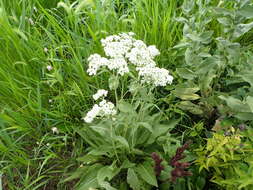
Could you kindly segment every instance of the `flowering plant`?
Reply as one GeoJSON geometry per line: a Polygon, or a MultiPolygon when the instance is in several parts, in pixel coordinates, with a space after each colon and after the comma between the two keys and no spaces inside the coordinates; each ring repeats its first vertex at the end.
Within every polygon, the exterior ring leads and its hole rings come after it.
{"type": "Polygon", "coordinates": [[[180,144],[179,140],[173,137],[170,132],[178,122],[177,120],[168,120],[154,102],[153,93],[154,88],[167,85],[172,83],[173,78],[166,69],[157,67],[154,58],[159,55],[158,49],[154,46],[147,46],[143,41],[134,39],[134,33],[122,33],[118,35],[113,35],[101,40],[102,46],[104,49],[106,57],[96,54],[91,55],[88,59],[88,74],[92,76],[97,75],[103,72],[109,71],[110,75],[108,82],[111,93],[104,89],[100,89],[93,96],[94,101],[101,101],[93,105],[92,109],[85,114],[83,118],[85,126],[76,130],[88,145],[87,153],[84,157],[80,158],[84,166],[82,167],[85,171],[75,189],[101,188],[108,189],[118,189],[122,185],[136,189],[149,189],[153,186],[159,187],[156,176],[152,159],[149,155],[153,152],[157,152],[170,157],[175,153],[180,144]],[[90,178],[96,178],[91,185],[89,182],[90,178]]]}

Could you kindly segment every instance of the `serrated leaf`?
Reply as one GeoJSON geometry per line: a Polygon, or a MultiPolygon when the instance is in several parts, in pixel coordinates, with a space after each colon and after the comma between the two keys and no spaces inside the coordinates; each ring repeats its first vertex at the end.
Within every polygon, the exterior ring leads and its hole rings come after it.
{"type": "Polygon", "coordinates": [[[135,169],[129,168],[127,174],[127,182],[132,189],[135,190],[139,190],[140,188],[140,183],[137,175],[134,170],[135,169]]]}
{"type": "Polygon", "coordinates": [[[106,189],[107,190],[118,190],[114,188],[106,181],[106,179],[111,180],[114,175],[113,174],[113,169],[109,166],[105,166],[99,170],[97,176],[97,180],[100,186],[106,189]]]}
{"type": "Polygon", "coordinates": [[[149,184],[153,186],[159,187],[158,186],[156,176],[153,168],[152,165],[147,162],[142,163],[144,164],[139,164],[135,169],[142,179],[149,184]]]}

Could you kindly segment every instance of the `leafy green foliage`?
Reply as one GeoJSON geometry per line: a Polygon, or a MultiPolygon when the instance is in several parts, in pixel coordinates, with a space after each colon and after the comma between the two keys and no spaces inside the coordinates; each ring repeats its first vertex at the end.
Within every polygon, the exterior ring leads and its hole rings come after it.
{"type": "Polygon", "coordinates": [[[251,189],[253,184],[251,178],[252,180],[252,160],[253,156],[252,145],[252,139],[249,135],[252,133],[252,129],[248,129],[242,133],[238,131],[228,136],[223,135],[218,133],[213,133],[213,137],[207,139],[207,143],[205,147],[200,147],[197,151],[198,158],[195,162],[200,166],[200,170],[205,169],[209,171],[214,170],[214,174],[211,180],[212,181],[228,189],[251,189]]]}

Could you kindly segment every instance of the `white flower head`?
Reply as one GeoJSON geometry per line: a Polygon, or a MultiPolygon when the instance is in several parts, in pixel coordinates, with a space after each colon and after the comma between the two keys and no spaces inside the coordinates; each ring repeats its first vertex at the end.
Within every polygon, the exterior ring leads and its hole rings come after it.
{"type": "Polygon", "coordinates": [[[93,107],[86,115],[83,119],[86,123],[90,123],[97,117],[104,117],[113,116],[117,114],[117,110],[115,108],[114,104],[111,102],[104,100],[103,100],[98,104],[100,105],[96,104],[93,107]]]}
{"type": "Polygon", "coordinates": [[[141,78],[142,83],[147,83],[152,84],[156,86],[165,86],[172,83],[173,77],[170,75],[168,70],[156,67],[156,63],[154,58],[160,54],[159,50],[157,49],[155,45],[148,46],[142,41],[134,38],[134,33],[130,32],[131,33],[121,33],[117,35],[112,35],[105,38],[100,41],[104,49],[105,55],[109,58],[101,57],[100,55],[96,54],[91,55],[88,59],[89,66],[87,72],[91,75],[96,75],[98,70],[102,67],[106,67],[109,71],[115,71],[122,76],[126,73],[130,73],[130,69],[135,69],[138,73],[141,78]]]}
{"type": "Polygon", "coordinates": [[[46,46],[44,49],[45,54],[46,53],[48,52],[48,48],[46,46]]]}
{"type": "Polygon", "coordinates": [[[171,84],[173,80],[173,78],[169,73],[169,71],[163,68],[153,67],[140,67],[139,69],[138,67],[139,74],[142,78],[142,83],[154,84],[152,85],[157,86],[166,86],[167,84],[171,84]]]}
{"type": "Polygon", "coordinates": [[[49,65],[46,67],[48,71],[50,71],[54,68],[50,65],[49,65]]]}
{"type": "Polygon", "coordinates": [[[87,71],[89,75],[96,75],[98,70],[103,66],[105,66],[109,64],[109,60],[103,57],[102,57],[98,54],[94,54],[92,55],[88,58],[88,62],[89,64],[88,69],[87,71]]]}
{"type": "Polygon", "coordinates": [[[153,58],[159,55],[160,55],[160,53],[158,49],[157,50],[156,46],[152,45],[150,46],[148,46],[148,50],[149,52],[151,57],[153,58]]]}
{"type": "Polygon", "coordinates": [[[103,89],[99,89],[96,94],[93,95],[93,99],[96,100],[97,100],[102,97],[106,97],[108,93],[109,92],[103,89]]]}
{"type": "Polygon", "coordinates": [[[28,20],[31,25],[34,25],[35,24],[32,18],[29,18],[28,20]]]}
{"type": "Polygon", "coordinates": [[[55,133],[58,134],[59,134],[59,132],[58,128],[54,127],[51,129],[54,135],[55,133]]]}

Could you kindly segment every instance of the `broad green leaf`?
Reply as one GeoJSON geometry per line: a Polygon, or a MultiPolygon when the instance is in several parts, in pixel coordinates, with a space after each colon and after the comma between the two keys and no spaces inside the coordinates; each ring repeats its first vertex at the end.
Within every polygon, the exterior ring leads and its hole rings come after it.
{"type": "Polygon", "coordinates": [[[108,80],[110,90],[116,90],[118,88],[119,84],[119,78],[117,76],[111,75],[111,76],[108,80]]]}
{"type": "Polygon", "coordinates": [[[121,144],[123,145],[128,149],[129,149],[129,145],[127,141],[124,137],[120,136],[115,136],[117,137],[114,137],[116,141],[117,141],[121,144]]]}
{"type": "Polygon", "coordinates": [[[240,75],[240,76],[243,80],[247,82],[253,87],[253,74],[249,73],[244,73],[246,74],[240,75]]]}
{"type": "Polygon", "coordinates": [[[100,156],[96,156],[87,154],[88,155],[86,155],[82,157],[77,158],[77,160],[85,163],[86,165],[88,163],[97,161],[100,157],[101,158],[100,156]]]}
{"type": "Polygon", "coordinates": [[[101,164],[95,164],[97,165],[93,165],[88,168],[87,174],[82,177],[80,182],[76,188],[74,189],[77,190],[89,190],[91,188],[98,188],[99,186],[97,179],[97,174],[99,170],[99,169],[103,167],[101,164]]]}
{"type": "Polygon", "coordinates": [[[200,106],[196,105],[189,101],[181,101],[178,105],[179,108],[183,110],[188,111],[194,114],[199,115],[203,114],[203,112],[200,106]]]}
{"type": "Polygon", "coordinates": [[[250,108],[252,113],[253,113],[253,97],[249,96],[246,98],[246,101],[250,108]]]}
{"type": "Polygon", "coordinates": [[[242,112],[244,113],[239,113],[235,114],[235,117],[241,120],[248,121],[246,120],[252,121],[253,119],[253,113],[242,112]]]}
{"type": "Polygon", "coordinates": [[[186,68],[177,68],[176,71],[179,75],[181,77],[185,79],[187,79],[191,80],[195,78],[196,76],[196,74],[192,71],[186,68]]]}
{"type": "Polygon", "coordinates": [[[117,104],[119,105],[117,105],[119,110],[124,113],[133,113],[135,111],[132,105],[127,102],[126,102],[122,100],[117,104]]]}
{"type": "Polygon", "coordinates": [[[219,23],[225,26],[230,26],[232,24],[230,19],[226,17],[222,17],[217,19],[219,23]]]}
{"type": "Polygon", "coordinates": [[[195,4],[195,1],[193,0],[184,0],[184,2],[182,6],[182,9],[185,14],[189,14],[193,9],[195,4]]]}
{"type": "Polygon", "coordinates": [[[196,100],[200,98],[201,97],[197,94],[194,93],[200,90],[199,89],[198,87],[192,88],[187,88],[179,87],[177,88],[173,91],[173,93],[174,95],[179,98],[183,100],[196,100]]]}
{"type": "Polygon", "coordinates": [[[163,124],[155,125],[154,127],[154,131],[152,135],[152,137],[156,138],[167,132],[169,132],[171,130],[178,124],[179,120],[172,120],[167,124],[163,124]]]}
{"type": "Polygon", "coordinates": [[[158,186],[157,181],[155,174],[154,169],[150,163],[146,162],[142,163],[144,164],[140,164],[135,168],[134,168],[143,180],[149,184],[153,186],[158,186]]]}
{"type": "Polygon", "coordinates": [[[250,107],[246,104],[241,101],[240,100],[230,96],[229,97],[221,96],[223,95],[219,96],[220,99],[225,100],[229,108],[230,107],[233,111],[240,112],[251,112],[250,107]]]}
{"type": "Polygon", "coordinates": [[[153,128],[152,125],[148,124],[150,123],[144,122],[138,122],[138,125],[141,126],[142,126],[147,129],[152,133],[153,132],[153,128]]]}
{"type": "Polygon", "coordinates": [[[110,180],[112,179],[114,175],[113,170],[113,168],[109,166],[105,166],[99,170],[97,176],[97,180],[100,186],[106,189],[107,190],[118,190],[114,188],[106,181],[106,179],[110,180]]]}
{"type": "Polygon", "coordinates": [[[121,168],[125,169],[134,167],[136,164],[131,162],[127,159],[125,159],[122,164],[121,167],[121,168]]]}
{"type": "Polygon", "coordinates": [[[79,178],[85,175],[86,175],[87,171],[87,167],[79,167],[75,172],[71,173],[71,175],[59,183],[63,183],[74,180],[75,179],[79,178]]]}
{"type": "Polygon", "coordinates": [[[199,39],[200,37],[200,42],[204,44],[206,44],[210,43],[212,39],[213,31],[207,31],[203,32],[201,35],[200,33],[199,39]]]}
{"type": "Polygon", "coordinates": [[[240,15],[245,17],[246,18],[251,19],[249,18],[253,18],[253,6],[247,5],[249,6],[245,6],[241,8],[238,12],[239,15],[240,13],[240,15]]]}
{"type": "Polygon", "coordinates": [[[135,169],[129,168],[127,174],[127,182],[132,189],[135,190],[139,190],[140,188],[140,183],[137,175],[135,171],[133,170],[135,169]]]}
{"type": "Polygon", "coordinates": [[[239,24],[237,25],[235,30],[233,34],[233,37],[236,38],[237,38],[243,35],[247,32],[253,28],[253,22],[245,24],[239,24]]]}

